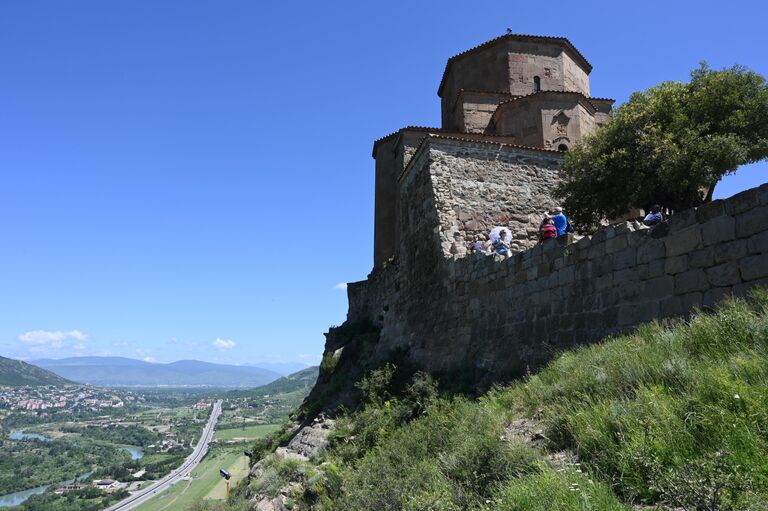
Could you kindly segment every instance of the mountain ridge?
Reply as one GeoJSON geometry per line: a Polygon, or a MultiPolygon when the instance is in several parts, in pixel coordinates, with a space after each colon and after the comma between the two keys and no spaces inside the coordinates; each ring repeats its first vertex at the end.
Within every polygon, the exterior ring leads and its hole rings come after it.
{"type": "Polygon", "coordinates": [[[277,372],[258,367],[219,364],[194,360],[183,360],[165,364],[148,362],[121,357],[71,357],[63,359],[41,359],[33,362],[39,366],[69,380],[104,387],[155,387],[162,386],[228,388],[246,388],[262,386],[281,377],[277,372]]]}
{"type": "Polygon", "coordinates": [[[47,370],[26,362],[0,356],[0,385],[7,386],[31,386],[54,385],[70,385],[75,383],[47,370]]]}

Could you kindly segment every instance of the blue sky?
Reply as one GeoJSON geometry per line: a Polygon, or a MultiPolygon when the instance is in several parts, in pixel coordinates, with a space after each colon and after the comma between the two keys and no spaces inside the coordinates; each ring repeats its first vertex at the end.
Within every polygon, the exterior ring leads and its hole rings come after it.
{"type": "MultiPolygon", "coordinates": [[[[768,76],[764,36],[765,6],[760,2],[482,2],[434,1],[373,3],[359,2],[153,1],[62,1],[0,2],[0,291],[0,354],[19,358],[60,357],[82,354],[111,354],[165,362],[186,358],[235,363],[270,361],[318,362],[327,328],[345,320],[346,296],[337,284],[366,278],[372,262],[373,188],[372,141],[407,124],[439,126],[438,85],[447,57],[504,33],[507,27],[518,33],[567,36],[593,64],[592,95],[625,101],[630,93],[665,80],[684,80],[701,59],[716,68],[740,63],[768,76]]],[[[764,181],[765,163],[741,170],[718,186],[717,196],[726,196],[764,181]]]]}

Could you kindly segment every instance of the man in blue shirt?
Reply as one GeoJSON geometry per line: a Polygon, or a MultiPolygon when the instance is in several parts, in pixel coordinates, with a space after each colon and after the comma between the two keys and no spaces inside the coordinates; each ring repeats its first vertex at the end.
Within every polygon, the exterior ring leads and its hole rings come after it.
{"type": "Polygon", "coordinates": [[[554,225],[557,231],[557,236],[565,235],[568,223],[566,216],[563,213],[562,207],[555,207],[555,214],[551,217],[554,225]]]}
{"type": "Polygon", "coordinates": [[[663,219],[662,214],[658,205],[653,205],[649,214],[644,218],[643,223],[647,226],[654,226],[660,223],[663,219]]]}

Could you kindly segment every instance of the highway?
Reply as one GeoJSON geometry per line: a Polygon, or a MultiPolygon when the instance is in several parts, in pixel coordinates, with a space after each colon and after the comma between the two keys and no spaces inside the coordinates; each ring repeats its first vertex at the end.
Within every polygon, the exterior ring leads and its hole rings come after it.
{"type": "Polygon", "coordinates": [[[222,400],[218,400],[213,406],[207,425],[203,431],[199,441],[193,451],[186,459],[183,464],[161,479],[144,489],[137,491],[129,497],[109,507],[104,511],[125,511],[133,509],[160,493],[178,481],[197,466],[208,451],[208,445],[213,438],[215,427],[221,413],[222,400]]]}

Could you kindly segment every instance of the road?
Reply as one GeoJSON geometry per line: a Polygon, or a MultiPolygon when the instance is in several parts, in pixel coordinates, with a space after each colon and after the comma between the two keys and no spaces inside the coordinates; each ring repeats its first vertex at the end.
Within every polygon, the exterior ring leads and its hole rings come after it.
{"type": "Polygon", "coordinates": [[[109,507],[104,511],[125,511],[133,509],[160,493],[178,481],[197,466],[208,451],[208,445],[213,438],[215,426],[221,413],[222,400],[218,400],[213,406],[207,425],[203,431],[199,441],[193,451],[186,459],[183,464],[161,479],[144,489],[137,491],[129,497],[109,507]]]}

